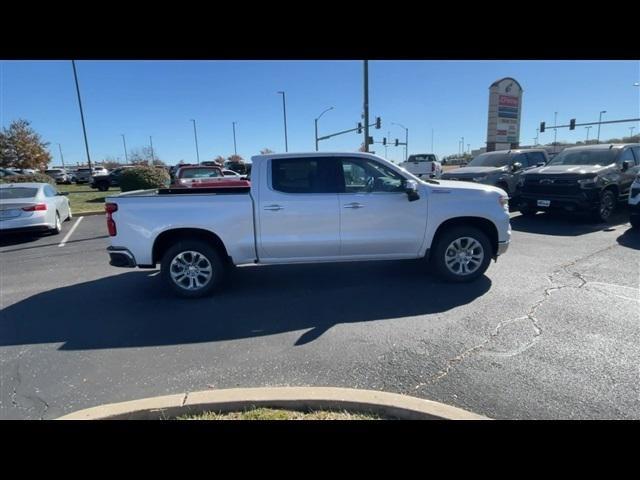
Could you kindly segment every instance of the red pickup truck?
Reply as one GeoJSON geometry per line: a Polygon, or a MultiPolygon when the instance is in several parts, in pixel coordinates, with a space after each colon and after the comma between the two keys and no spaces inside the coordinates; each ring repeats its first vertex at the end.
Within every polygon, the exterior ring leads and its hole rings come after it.
{"type": "Polygon", "coordinates": [[[228,176],[225,177],[221,168],[212,166],[187,166],[180,168],[176,174],[173,188],[209,188],[213,187],[222,188],[250,187],[250,182],[244,179],[228,176]]]}

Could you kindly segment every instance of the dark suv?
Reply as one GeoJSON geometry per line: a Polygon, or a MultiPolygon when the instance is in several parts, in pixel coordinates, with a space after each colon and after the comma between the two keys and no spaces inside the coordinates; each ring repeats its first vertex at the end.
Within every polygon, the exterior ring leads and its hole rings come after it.
{"type": "Polygon", "coordinates": [[[627,201],[631,184],[640,169],[640,144],[601,144],[566,148],[543,167],[533,169],[523,174],[519,180],[517,193],[520,212],[524,215],[533,215],[538,211],[550,210],[583,211],[589,212],[597,222],[607,222],[614,211],[618,202],[627,201]]]}
{"type": "Polygon", "coordinates": [[[111,187],[119,187],[119,180],[121,173],[125,170],[129,168],[134,168],[131,166],[123,166],[113,170],[109,173],[105,175],[94,175],[91,179],[90,187],[96,189],[100,191],[107,191],[111,187]]]}

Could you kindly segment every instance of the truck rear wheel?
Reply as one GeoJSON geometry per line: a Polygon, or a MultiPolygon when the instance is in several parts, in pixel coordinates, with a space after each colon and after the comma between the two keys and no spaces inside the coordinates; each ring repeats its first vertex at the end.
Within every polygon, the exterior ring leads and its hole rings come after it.
{"type": "Polygon", "coordinates": [[[440,235],[431,256],[431,262],[438,275],[446,281],[459,283],[472,281],[481,276],[487,269],[492,256],[491,244],[487,236],[479,229],[472,227],[461,227],[450,228],[440,235]]]}
{"type": "Polygon", "coordinates": [[[225,275],[226,267],[219,253],[208,243],[198,240],[184,240],[175,244],[166,251],[161,261],[161,275],[168,286],[179,296],[187,298],[197,298],[211,294],[221,283],[225,275]]]}

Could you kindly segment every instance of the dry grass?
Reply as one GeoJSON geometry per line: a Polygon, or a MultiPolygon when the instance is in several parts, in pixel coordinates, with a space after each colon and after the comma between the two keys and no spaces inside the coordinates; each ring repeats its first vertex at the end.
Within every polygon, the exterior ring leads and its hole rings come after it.
{"type": "Polygon", "coordinates": [[[204,412],[200,414],[180,416],[177,420],[381,420],[379,416],[372,414],[358,413],[354,413],[346,411],[316,411],[306,412],[280,409],[260,408],[256,408],[250,410],[224,413],[208,412],[204,412]]]}

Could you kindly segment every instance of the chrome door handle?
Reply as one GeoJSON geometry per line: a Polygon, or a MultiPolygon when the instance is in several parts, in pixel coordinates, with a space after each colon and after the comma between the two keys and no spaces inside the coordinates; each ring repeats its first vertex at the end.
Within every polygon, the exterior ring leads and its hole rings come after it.
{"type": "Polygon", "coordinates": [[[363,208],[364,206],[363,204],[355,202],[351,203],[344,205],[344,208],[348,208],[355,209],[363,208]]]}
{"type": "Polygon", "coordinates": [[[264,207],[264,210],[274,211],[278,211],[283,209],[284,208],[279,205],[271,205],[264,207]]]}

